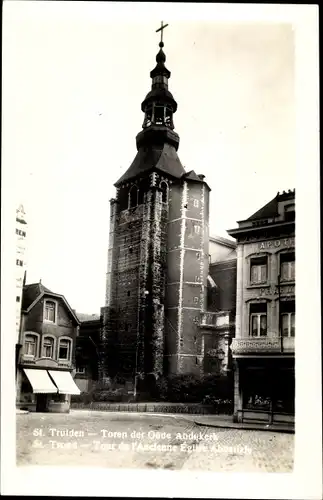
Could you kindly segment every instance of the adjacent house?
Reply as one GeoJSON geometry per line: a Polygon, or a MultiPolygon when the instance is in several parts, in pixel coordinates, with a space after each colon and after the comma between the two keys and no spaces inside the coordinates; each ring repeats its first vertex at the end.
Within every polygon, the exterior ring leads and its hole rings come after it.
{"type": "Polygon", "coordinates": [[[236,304],[236,325],[235,338],[232,343],[232,352],[235,366],[234,401],[234,418],[238,420],[255,419],[270,422],[289,422],[294,420],[295,376],[295,259],[295,190],[276,194],[277,196],[246,220],[238,222],[239,227],[227,232],[237,239],[237,281],[236,304]]]}
{"type": "Polygon", "coordinates": [[[81,393],[74,381],[72,376],[75,370],[75,348],[80,322],[63,295],[55,293],[40,283],[25,285],[23,289],[22,302],[21,328],[19,335],[19,342],[21,349],[18,357],[17,376],[17,406],[32,411],[41,411],[68,412],[70,405],[70,395],[81,393]]]}

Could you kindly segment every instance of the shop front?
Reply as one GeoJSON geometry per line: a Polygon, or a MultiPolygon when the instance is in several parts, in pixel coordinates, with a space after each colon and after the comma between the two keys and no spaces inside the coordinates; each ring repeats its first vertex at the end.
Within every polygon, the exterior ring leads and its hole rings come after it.
{"type": "Polygon", "coordinates": [[[32,368],[22,368],[21,373],[21,383],[17,406],[28,411],[47,412],[68,413],[70,409],[70,396],[76,394],[80,394],[80,391],[76,385],[71,375],[70,371],[56,370],[51,370],[32,368]]]}
{"type": "Polygon", "coordinates": [[[269,424],[280,423],[294,423],[295,407],[295,381],[294,358],[241,358],[236,360],[235,369],[236,369],[235,406],[235,418],[239,421],[262,421],[269,424]]]}

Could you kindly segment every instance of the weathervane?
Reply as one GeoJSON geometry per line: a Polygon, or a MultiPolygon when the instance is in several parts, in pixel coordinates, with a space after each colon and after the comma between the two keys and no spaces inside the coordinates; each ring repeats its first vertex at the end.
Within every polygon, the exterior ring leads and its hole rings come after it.
{"type": "Polygon", "coordinates": [[[163,21],[161,21],[161,27],[155,31],[158,32],[160,31],[161,33],[161,38],[160,45],[163,46],[163,29],[167,27],[168,25],[169,24],[165,24],[164,26],[163,21]]]}

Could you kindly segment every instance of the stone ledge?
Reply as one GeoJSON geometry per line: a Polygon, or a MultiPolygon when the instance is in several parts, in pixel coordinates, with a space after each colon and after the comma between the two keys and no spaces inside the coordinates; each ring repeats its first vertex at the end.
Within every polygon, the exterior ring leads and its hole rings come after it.
{"type": "MultiPolygon", "coordinates": [[[[196,403],[187,403],[189,404],[181,403],[123,403],[93,402],[89,404],[81,403],[71,403],[71,409],[85,409],[90,410],[130,412],[135,412],[139,413],[143,412],[162,413],[177,413],[203,415],[212,415],[219,414],[215,405],[203,405],[196,403]]],[[[233,414],[228,412],[228,416],[233,414]]]]}

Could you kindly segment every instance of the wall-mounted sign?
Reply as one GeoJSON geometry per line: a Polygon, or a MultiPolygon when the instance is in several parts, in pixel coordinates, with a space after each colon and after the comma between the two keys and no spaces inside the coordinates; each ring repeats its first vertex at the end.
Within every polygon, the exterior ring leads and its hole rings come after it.
{"type": "MultiPolygon", "coordinates": [[[[278,286],[270,286],[272,287],[260,288],[259,291],[260,296],[277,295],[279,295],[279,290],[278,286]]],[[[295,285],[291,285],[285,286],[281,285],[280,290],[280,294],[285,296],[286,295],[295,295],[295,285]]]]}
{"type": "Polygon", "coordinates": [[[277,248],[282,248],[286,247],[287,248],[291,247],[295,247],[295,238],[293,237],[291,238],[285,238],[271,241],[267,241],[259,243],[258,248],[258,250],[263,250],[277,248]]]}

